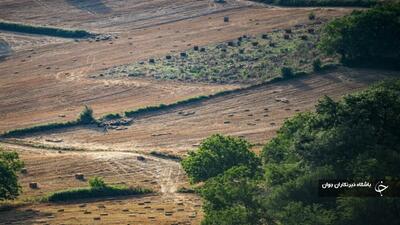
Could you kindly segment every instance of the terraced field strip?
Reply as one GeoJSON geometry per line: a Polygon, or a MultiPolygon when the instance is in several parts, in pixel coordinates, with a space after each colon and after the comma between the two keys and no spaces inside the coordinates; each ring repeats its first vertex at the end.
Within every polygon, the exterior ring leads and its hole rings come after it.
{"type": "Polygon", "coordinates": [[[106,133],[98,129],[78,128],[52,134],[44,134],[27,137],[21,140],[50,144],[57,146],[66,146],[90,148],[99,148],[128,149],[149,152],[155,150],[180,155],[186,153],[188,149],[194,149],[205,138],[214,133],[219,133],[243,137],[254,143],[264,143],[273,136],[285,119],[299,112],[312,110],[318,99],[326,95],[336,98],[366,87],[371,84],[380,80],[396,76],[399,72],[341,68],[324,74],[312,75],[262,86],[251,89],[214,98],[190,105],[184,106],[138,118],[125,130],[111,130],[106,133]],[[48,138],[62,139],[61,143],[49,143],[44,140],[48,138]]]}

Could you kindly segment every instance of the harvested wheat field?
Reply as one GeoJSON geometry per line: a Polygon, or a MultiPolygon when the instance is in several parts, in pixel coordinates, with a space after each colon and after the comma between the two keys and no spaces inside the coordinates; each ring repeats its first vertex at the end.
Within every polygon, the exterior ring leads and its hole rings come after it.
{"type": "MultiPolygon", "coordinates": [[[[242,83],[232,79],[228,82],[210,78],[194,79],[167,78],[157,79],[158,71],[171,71],[169,66],[159,64],[161,60],[177,59],[173,69],[185,73],[182,66],[194,64],[185,57],[193,57],[193,51],[204,52],[203,61],[207,61],[211,50],[227,43],[236,52],[247,51],[247,55],[236,55],[238,59],[250,62],[239,66],[250,70],[258,59],[254,54],[268,48],[263,54],[275,65],[284,66],[276,60],[284,58],[288,61],[301,60],[301,56],[289,57],[295,48],[304,51],[314,48],[319,36],[315,35],[325,22],[351,12],[352,8],[288,8],[271,6],[243,0],[228,0],[222,4],[209,0],[126,0],[122,1],[102,0],[81,1],[73,0],[60,1],[40,0],[0,1],[0,21],[29,24],[38,27],[49,26],[59,29],[84,30],[92,36],[79,38],[5,30],[0,27],[0,133],[44,124],[74,121],[86,104],[93,110],[96,119],[118,114],[118,118],[104,119],[97,125],[76,125],[65,128],[45,130],[24,135],[0,136],[0,145],[3,149],[16,151],[25,163],[23,173],[18,174],[23,193],[5,210],[0,210],[0,224],[200,224],[203,217],[202,201],[199,195],[194,193],[179,160],[198,147],[202,140],[213,134],[218,133],[244,138],[254,144],[256,150],[275,135],[285,119],[299,112],[311,111],[318,99],[326,95],[336,99],[384,79],[399,76],[395,71],[349,68],[340,66],[326,71],[296,78],[267,83],[245,74],[242,83]],[[83,198],[65,202],[51,202],[43,199],[55,192],[88,187],[88,180],[99,176],[109,185],[150,189],[151,193],[111,197],[83,198]],[[167,105],[199,96],[205,97],[188,103],[179,103],[175,106],[128,117],[123,112],[163,104],[167,105]],[[133,64],[152,69],[152,76],[131,73],[128,69],[133,64]],[[243,37],[248,40],[246,49],[239,49],[243,37]],[[319,18],[310,22],[310,12],[319,18]],[[114,71],[112,76],[104,75],[107,71],[114,71]],[[232,92],[209,96],[224,91],[232,92]],[[268,39],[273,34],[275,39],[268,39]]],[[[338,58],[332,57],[323,61],[336,63],[338,58]]],[[[303,59],[303,64],[311,65],[310,59],[303,59]]],[[[215,65],[222,62],[215,59],[215,65]]],[[[267,78],[276,78],[276,74],[267,78]]]]}

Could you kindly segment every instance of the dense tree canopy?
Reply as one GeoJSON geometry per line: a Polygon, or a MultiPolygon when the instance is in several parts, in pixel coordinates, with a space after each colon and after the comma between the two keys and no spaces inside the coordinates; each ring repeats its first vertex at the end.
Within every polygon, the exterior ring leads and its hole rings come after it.
{"type": "Polygon", "coordinates": [[[19,155],[15,152],[11,152],[5,151],[0,148],[0,200],[10,199],[14,199],[19,195],[20,191],[20,187],[18,184],[18,180],[17,173],[23,166],[23,162],[19,160],[19,155]]]}
{"type": "Polygon", "coordinates": [[[215,172],[197,177],[193,180],[206,180],[199,192],[205,201],[204,207],[205,217],[202,223],[207,225],[222,224],[236,224],[329,225],[363,225],[400,224],[399,212],[400,198],[373,198],[351,197],[323,198],[318,195],[318,179],[336,179],[340,178],[353,180],[366,179],[373,180],[379,178],[396,178],[400,173],[400,95],[400,80],[392,80],[375,85],[364,91],[349,95],[337,102],[328,97],[321,99],[317,105],[315,112],[301,113],[286,121],[278,132],[277,136],[266,144],[261,154],[262,162],[264,169],[262,173],[247,167],[257,160],[256,156],[248,157],[240,157],[240,162],[228,164],[226,159],[237,155],[231,148],[237,149],[243,143],[237,139],[214,136],[206,141],[209,144],[203,144],[198,153],[193,153],[185,163],[189,177],[198,176],[202,166],[215,172]],[[188,164],[191,159],[197,162],[188,164]],[[213,156],[217,151],[219,157],[213,156]],[[187,169],[189,164],[191,169],[187,169]]]}
{"type": "Polygon", "coordinates": [[[400,1],[396,3],[387,3],[365,11],[355,11],[350,15],[337,19],[327,24],[322,33],[320,48],[330,54],[338,54],[342,57],[342,61],[346,63],[369,65],[374,65],[378,64],[388,66],[399,67],[400,57],[400,1]]]}
{"type": "Polygon", "coordinates": [[[181,162],[184,169],[188,174],[192,182],[197,182],[204,181],[210,178],[218,175],[235,166],[241,165],[245,165],[253,171],[255,171],[260,164],[259,160],[253,152],[249,151],[250,144],[244,140],[232,137],[227,137],[220,135],[213,135],[202,142],[197,152],[190,152],[188,157],[181,162]]]}

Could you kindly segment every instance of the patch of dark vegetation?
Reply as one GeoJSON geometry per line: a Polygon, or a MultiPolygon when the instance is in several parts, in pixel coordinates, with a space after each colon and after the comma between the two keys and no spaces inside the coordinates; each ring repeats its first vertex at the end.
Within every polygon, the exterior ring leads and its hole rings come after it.
{"type": "Polygon", "coordinates": [[[119,119],[123,117],[118,113],[111,113],[109,114],[108,114],[104,116],[101,118],[99,119],[102,121],[106,120],[110,120],[119,119]]]}
{"type": "Polygon", "coordinates": [[[319,46],[322,50],[331,55],[340,55],[341,60],[344,64],[354,66],[377,67],[400,69],[400,25],[399,21],[400,13],[400,1],[395,3],[387,3],[368,10],[361,11],[357,10],[352,12],[350,15],[336,19],[326,25],[323,29],[319,46]]]}
{"type": "Polygon", "coordinates": [[[176,191],[179,193],[185,193],[192,194],[196,193],[196,190],[191,188],[181,187],[176,191]]]}
{"type": "Polygon", "coordinates": [[[29,24],[16,23],[3,21],[0,21],[0,30],[7,31],[34,34],[52,36],[58,37],[69,38],[85,38],[94,37],[95,35],[91,33],[84,30],[71,30],[54,27],[37,26],[29,24]]]}
{"type": "Polygon", "coordinates": [[[95,124],[98,121],[94,118],[93,114],[93,110],[89,107],[87,106],[86,105],[84,109],[81,113],[77,119],[78,120],[64,122],[60,123],[52,123],[25,128],[17,129],[5,132],[0,136],[4,137],[12,137],[25,135],[34,133],[64,128],[67,128],[79,125],[95,124]]]}
{"type": "Polygon", "coordinates": [[[161,158],[173,160],[177,161],[181,161],[183,159],[179,156],[163,152],[156,151],[152,151],[151,150],[150,155],[161,158]]]}
{"type": "Polygon", "coordinates": [[[270,4],[285,6],[293,6],[297,7],[312,6],[329,6],[340,7],[338,6],[345,7],[370,7],[375,5],[379,3],[379,0],[254,0],[256,1],[265,3],[270,4]]]}
{"type": "Polygon", "coordinates": [[[152,190],[143,188],[134,188],[122,186],[115,186],[107,185],[102,179],[98,177],[94,177],[89,180],[90,187],[86,188],[71,189],[63,191],[53,193],[43,199],[43,201],[55,202],[70,201],[91,198],[111,197],[122,196],[135,195],[148,194],[153,192],[152,190]]]}
{"type": "Polygon", "coordinates": [[[314,14],[312,20],[309,20],[308,24],[300,24],[295,26],[290,29],[278,30],[254,36],[243,35],[233,40],[207,46],[207,48],[196,46],[184,52],[166,55],[169,57],[151,58],[149,62],[144,61],[131,64],[114,67],[101,72],[102,76],[115,77],[149,77],[164,80],[176,80],[184,82],[231,83],[254,84],[262,83],[276,77],[281,76],[281,67],[290,67],[297,71],[313,72],[312,61],[316,58],[320,58],[322,64],[338,62],[338,57],[328,57],[322,54],[320,50],[316,48],[320,33],[320,28],[326,21],[314,14]]]}

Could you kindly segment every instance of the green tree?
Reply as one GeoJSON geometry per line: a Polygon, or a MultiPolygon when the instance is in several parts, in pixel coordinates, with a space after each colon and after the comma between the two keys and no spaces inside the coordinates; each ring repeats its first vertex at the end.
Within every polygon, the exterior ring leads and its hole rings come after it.
{"type": "Polygon", "coordinates": [[[329,54],[339,54],[344,63],[360,64],[371,65],[371,63],[383,65],[399,66],[400,54],[400,25],[399,21],[400,15],[400,2],[394,3],[393,2],[378,6],[369,10],[363,11],[355,11],[350,15],[336,19],[326,25],[323,31],[319,47],[329,54]]]}
{"type": "Polygon", "coordinates": [[[205,201],[204,206],[204,210],[206,214],[204,221],[201,223],[204,225],[235,225],[233,224],[241,225],[252,224],[250,225],[262,224],[263,209],[261,206],[259,195],[262,193],[259,184],[260,176],[245,166],[236,166],[229,169],[222,174],[207,180],[202,188],[201,187],[200,193],[205,201]]]}
{"type": "Polygon", "coordinates": [[[352,199],[318,198],[317,185],[318,179],[343,178],[358,180],[362,179],[375,179],[385,177],[397,177],[400,172],[400,132],[398,128],[400,124],[400,80],[392,80],[372,87],[365,91],[346,96],[338,103],[327,97],[321,99],[316,108],[316,112],[300,114],[287,121],[279,131],[277,137],[270,141],[263,149],[262,155],[266,170],[265,176],[270,192],[264,203],[267,213],[281,224],[335,224],[339,225],[350,224],[399,224],[398,211],[400,204],[400,199],[352,199]],[[295,213],[302,207],[304,214],[295,213]]]}
{"type": "Polygon", "coordinates": [[[192,182],[197,182],[204,181],[210,178],[218,175],[235,166],[242,165],[246,166],[255,172],[260,165],[260,161],[256,155],[249,150],[250,145],[247,141],[237,138],[216,134],[208,138],[202,142],[199,148],[196,152],[190,152],[188,157],[183,160],[182,163],[183,168],[186,172],[192,182]]]}
{"type": "Polygon", "coordinates": [[[18,154],[15,152],[10,152],[0,149],[0,200],[10,199],[14,199],[20,194],[21,188],[18,183],[18,179],[17,172],[22,168],[24,164],[19,158],[18,154]]]}
{"type": "Polygon", "coordinates": [[[89,180],[89,186],[93,189],[103,189],[107,187],[106,183],[104,181],[101,177],[96,177],[98,176],[91,178],[89,180]]]}
{"type": "Polygon", "coordinates": [[[85,105],[85,107],[84,109],[79,116],[77,122],[80,124],[89,124],[97,122],[93,115],[93,110],[89,107],[85,105]]]}

